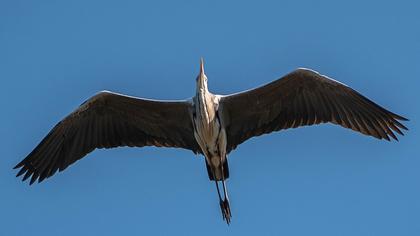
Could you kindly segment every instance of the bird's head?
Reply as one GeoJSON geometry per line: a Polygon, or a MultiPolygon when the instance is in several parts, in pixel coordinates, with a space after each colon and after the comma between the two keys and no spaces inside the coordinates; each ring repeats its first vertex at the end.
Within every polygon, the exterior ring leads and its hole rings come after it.
{"type": "Polygon", "coordinates": [[[197,92],[206,92],[208,91],[207,82],[207,77],[204,72],[204,63],[203,58],[201,58],[200,63],[200,70],[199,74],[196,79],[197,87],[197,92]]]}

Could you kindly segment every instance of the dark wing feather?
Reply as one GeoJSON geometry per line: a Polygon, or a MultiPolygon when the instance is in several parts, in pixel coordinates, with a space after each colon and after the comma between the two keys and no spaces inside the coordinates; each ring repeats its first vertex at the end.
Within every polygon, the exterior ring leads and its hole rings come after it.
{"type": "Polygon", "coordinates": [[[20,168],[17,177],[24,174],[23,181],[31,177],[30,184],[38,180],[40,182],[54,174],[57,170],[61,171],[90,152],[97,148],[112,148],[122,146],[140,147],[144,146],[175,147],[189,149],[196,153],[199,152],[199,147],[194,138],[191,117],[191,104],[186,101],[155,101],[126,96],[105,91],[99,93],[83,103],[80,107],[57,124],[28,156],[14,168],[20,168]]]}
{"type": "Polygon", "coordinates": [[[397,140],[395,132],[403,136],[401,129],[408,129],[397,120],[408,120],[381,107],[351,88],[309,69],[299,69],[280,79],[258,88],[251,90],[227,96],[221,96],[220,105],[227,134],[227,149],[228,153],[241,143],[252,137],[279,130],[329,122],[381,139],[390,140],[390,137],[397,140]]]}

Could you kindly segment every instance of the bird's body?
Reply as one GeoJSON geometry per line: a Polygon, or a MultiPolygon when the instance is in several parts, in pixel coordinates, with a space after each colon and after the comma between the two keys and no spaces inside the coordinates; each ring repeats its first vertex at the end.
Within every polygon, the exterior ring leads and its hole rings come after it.
{"type": "Polygon", "coordinates": [[[225,161],[226,147],[226,135],[224,127],[223,128],[218,113],[218,100],[216,96],[209,94],[210,100],[203,99],[204,95],[200,95],[194,99],[194,113],[192,114],[194,126],[194,136],[201,149],[201,150],[205,157],[208,164],[214,172],[215,176],[210,177],[211,179],[222,180],[221,164],[225,161]]]}
{"type": "Polygon", "coordinates": [[[220,118],[221,109],[219,109],[219,105],[220,97],[217,96],[209,92],[207,86],[207,78],[204,73],[204,66],[202,61],[201,64],[200,73],[197,79],[197,90],[196,95],[193,99],[193,111],[192,118],[194,130],[194,136],[206,160],[206,166],[208,171],[209,179],[215,181],[223,217],[229,225],[231,214],[225,181],[229,177],[229,173],[226,154],[226,148],[227,140],[226,131],[222,121],[220,118]],[[224,200],[222,200],[218,184],[218,181],[222,181],[224,194],[224,200]]]}
{"type": "Polygon", "coordinates": [[[280,130],[329,122],[380,139],[397,139],[394,132],[403,135],[400,129],[408,129],[397,120],[408,120],[381,107],[349,87],[309,69],[298,69],[280,79],[255,89],[226,96],[210,94],[207,87],[207,78],[204,72],[203,62],[201,62],[200,74],[197,78],[196,94],[192,99],[179,101],[161,101],[138,98],[105,91],[97,94],[85,102],[77,109],[57,124],[31,153],[14,168],[21,168],[17,176],[24,175],[23,180],[31,178],[30,183],[40,182],[54,174],[57,170],[61,171],[96,148],[112,148],[122,146],[138,147],[149,146],[185,148],[204,156],[209,177],[216,185],[223,217],[229,224],[231,214],[225,181],[229,178],[228,160],[227,155],[240,144],[252,137],[280,130]],[[219,181],[223,186],[223,200],[219,188],[219,181]]]}
{"type": "Polygon", "coordinates": [[[209,92],[207,88],[207,78],[204,73],[203,63],[202,63],[199,77],[197,79],[197,90],[196,95],[193,99],[193,112],[192,117],[194,128],[194,136],[201,149],[206,159],[206,163],[210,169],[209,174],[209,179],[220,181],[229,176],[223,176],[222,164],[226,162],[226,132],[219,114],[219,103],[220,97],[217,96],[209,92]]]}

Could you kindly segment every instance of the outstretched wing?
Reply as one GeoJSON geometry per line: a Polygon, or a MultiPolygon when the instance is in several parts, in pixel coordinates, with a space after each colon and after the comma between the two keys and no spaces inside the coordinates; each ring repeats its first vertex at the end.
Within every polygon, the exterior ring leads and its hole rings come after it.
{"type": "Polygon", "coordinates": [[[194,137],[190,113],[191,105],[188,101],[163,101],[147,100],[104,91],[97,94],[85,102],[77,109],[57,124],[40,143],[24,160],[17,164],[15,168],[21,168],[17,176],[24,175],[23,180],[31,177],[30,184],[36,181],[40,182],[54,174],[57,170],[61,171],[90,152],[97,148],[110,148],[122,146],[133,146],[140,147],[144,146],[175,147],[189,149],[196,153],[200,151],[194,137]]]}
{"type": "Polygon", "coordinates": [[[220,105],[225,124],[227,136],[227,149],[228,153],[241,143],[252,137],[284,129],[330,122],[376,138],[390,140],[389,136],[396,140],[395,132],[403,135],[400,129],[408,129],[397,120],[408,120],[383,108],[349,87],[309,69],[298,69],[284,77],[259,88],[227,96],[221,96],[220,105]]]}

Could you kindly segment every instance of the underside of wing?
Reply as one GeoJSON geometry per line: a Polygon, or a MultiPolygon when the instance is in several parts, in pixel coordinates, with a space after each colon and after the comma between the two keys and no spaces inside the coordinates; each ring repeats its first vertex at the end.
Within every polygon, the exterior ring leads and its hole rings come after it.
{"type": "Polygon", "coordinates": [[[223,112],[228,138],[227,152],[233,150],[239,144],[252,137],[284,129],[330,122],[376,138],[390,140],[390,137],[397,140],[395,133],[402,135],[401,129],[408,130],[400,121],[408,120],[383,108],[349,87],[309,69],[299,69],[280,79],[258,88],[240,93],[222,97],[220,102],[223,112]]]}
{"type": "Polygon", "coordinates": [[[186,148],[196,153],[200,150],[194,138],[190,113],[191,105],[188,101],[156,101],[137,98],[104,91],[94,96],[85,102],[76,110],[57,124],[28,156],[14,168],[21,168],[16,176],[24,175],[23,181],[31,177],[30,185],[37,180],[40,182],[54,174],[57,170],[61,171],[90,152],[97,148],[110,148],[122,146],[139,147],[146,146],[171,147],[186,148]]]}

